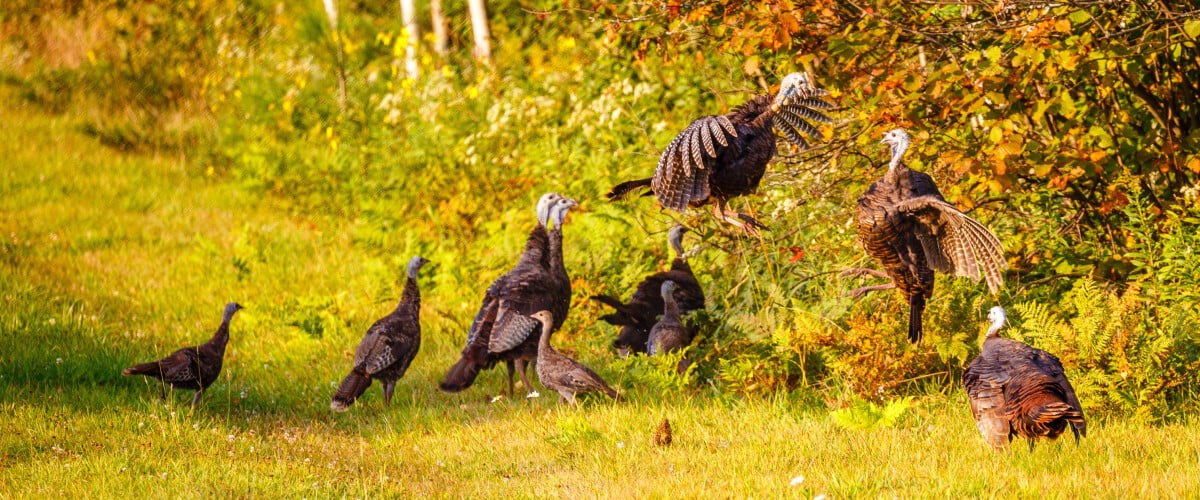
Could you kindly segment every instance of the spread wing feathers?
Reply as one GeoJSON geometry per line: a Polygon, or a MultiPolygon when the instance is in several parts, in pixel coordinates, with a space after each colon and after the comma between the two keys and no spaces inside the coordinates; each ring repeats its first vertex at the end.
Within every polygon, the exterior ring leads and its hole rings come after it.
{"type": "Polygon", "coordinates": [[[396,362],[395,352],[388,337],[376,331],[370,331],[360,343],[356,351],[355,362],[355,367],[367,375],[373,375],[385,369],[396,362]]]}
{"type": "Polygon", "coordinates": [[[934,196],[920,196],[902,201],[894,205],[895,212],[918,222],[917,234],[930,266],[940,272],[948,273],[978,281],[982,275],[991,293],[996,294],[1003,284],[1002,272],[1007,266],[1002,246],[997,237],[981,224],[958,210],[951,204],[934,196]]]}
{"type": "Polygon", "coordinates": [[[799,99],[787,103],[780,107],[773,117],[772,122],[774,128],[782,132],[789,141],[802,148],[808,148],[808,141],[804,140],[805,135],[818,140],[823,136],[816,127],[810,124],[809,120],[827,123],[832,122],[830,117],[813,109],[828,109],[832,107],[829,103],[816,99],[799,99]]]}
{"type": "Polygon", "coordinates": [[[541,325],[538,321],[520,313],[502,302],[500,306],[500,311],[488,343],[488,350],[492,353],[501,353],[514,348],[524,342],[535,329],[541,325]]]}
{"type": "Polygon", "coordinates": [[[720,115],[704,116],[694,121],[672,140],[660,157],[651,185],[653,191],[665,207],[680,211],[685,210],[690,201],[707,198],[709,192],[707,170],[704,163],[704,157],[717,158],[723,149],[730,146],[729,137],[737,137],[737,130],[727,116],[720,115]]]}

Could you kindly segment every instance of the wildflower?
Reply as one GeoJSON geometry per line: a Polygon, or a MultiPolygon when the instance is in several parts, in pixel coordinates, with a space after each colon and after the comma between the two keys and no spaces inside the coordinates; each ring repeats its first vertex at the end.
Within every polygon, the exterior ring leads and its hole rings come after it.
{"type": "Polygon", "coordinates": [[[801,475],[795,476],[797,477],[792,478],[789,484],[794,487],[799,485],[803,483],[805,479],[805,477],[801,475]]]}
{"type": "Polygon", "coordinates": [[[502,395],[495,395],[490,401],[491,403],[495,403],[500,401],[504,398],[503,397],[502,395]]]}
{"type": "Polygon", "coordinates": [[[240,391],[240,398],[242,399],[246,399],[247,397],[247,393],[245,390],[241,390],[243,391],[240,391]]]}
{"type": "Polygon", "coordinates": [[[827,498],[828,497],[824,494],[819,494],[815,496],[813,500],[826,500],[827,498]]]}
{"type": "Polygon", "coordinates": [[[56,323],[56,318],[52,318],[54,317],[50,318],[47,321],[49,325],[55,325],[56,323]]]}
{"type": "Polygon", "coordinates": [[[55,363],[56,365],[60,365],[63,363],[63,359],[61,357],[57,357],[59,358],[56,358],[55,363]]]}
{"type": "Polygon", "coordinates": [[[526,397],[529,398],[536,398],[540,397],[540,394],[536,391],[532,391],[528,393],[526,397]]]}
{"type": "Polygon", "coordinates": [[[618,449],[623,449],[625,445],[625,443],[623,442],[617,442],[616,445],[618,449]]]}

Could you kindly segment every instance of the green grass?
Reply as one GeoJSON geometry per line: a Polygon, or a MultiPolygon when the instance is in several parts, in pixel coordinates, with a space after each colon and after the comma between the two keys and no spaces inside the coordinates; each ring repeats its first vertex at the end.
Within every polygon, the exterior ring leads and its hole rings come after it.
{"type": "MultiPolygon", "coordinates": [[[[82,132],[80,123],[4,103],[0,113],[0,285],[0,496],[254,495],[325,496],[341,495],[534,496],[1044,496],[1055,497],[1200,496],[1200,429],[1193,423],[1152,427],[1124,421],[1094,422],[1082,445],[1060,442],[999,454],[983,448],[961,393],[923,396],[895,427],[855,431],[835,425],[825,409],[784,395],[763,399],[720,399],[697,392],[664,397],[626,386],[631,402],[591,401],[582,408],[559,407],[552,398],[488,401],[502,386],[502,369],[484,373],[476,387],[458,396],[439,393],[435,383],[455,356],[475,304],[455,287],[466,280],[440,279],[455,263],[440,262],[423,281],[425,334],[421,352],[399,387],[392,408],[383,408],[376,386],[346,415],[328,411],[331,384],[344,375],[360,333],[396,299],[404,255],[380,255],[355,245],[353,221],[297,215],[215,176],[180,153],[132,156],[106,148],[82,132]],[[229,299],[248,306],[234,322],[225,370],[200,407],[192,411],[184,394],[173,394],[165,405],[147,379],[120,377],[120,368],[208,338],[229,299]],[[676,443],[668,448],[653,447],[649,437],[664,416],[673,422],[676,443]]],[[[595,309],[583,306],[574,314],[559,342],[620,384],[621,375],[603,370],[608,353],[576,339],[579,323],[594,321],[595,309]]]]}

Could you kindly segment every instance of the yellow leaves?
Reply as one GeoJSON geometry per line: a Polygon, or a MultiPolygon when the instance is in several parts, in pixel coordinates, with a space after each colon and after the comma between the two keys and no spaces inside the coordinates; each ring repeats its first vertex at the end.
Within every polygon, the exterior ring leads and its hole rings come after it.
{"type": "Polygon", "coordinates": [[[577,45],[575,38],[568,36],[561,36],[557,38],[556,47],[561,51],[568,51],[574,49],[577,45]]]}
{"type": "Polygon", "coordinates": [[[1059,19],[1054,25],[1054,30],[1063,33],[1071,33],[1071,22],[1067,19],[1059,19]]]}
{"type": "Polygon", "coordinates": [[[473,85],[466,87],[465,92],[468,98],[473,99],[477,98],[479,94],[479,91],[477,87],[473,85]]]}
{"type": "Polygon", "coordinates": [[[989,131],[989,139],[992,143],[999,144],[1003,140],[1004,136],[1004,132],[1003,127],[998,124],[994,124],[989,131]]]}
{"type": "Polygon", "coordinates": [[[1000,59],[1002,54],[1000,46],[992,46],[984,51],[983,54],[987,59],[994,62],[998,62],[1000,59]]]}
{"type": "Polygon", "coordinates": [[[1193,157],[1187,161],[1186,166],[1188,169],[1195,173],[1200,174],[1200,157],[1193,157]]]}
{"type": "Polygon", "coordinates": [[[757,57],[750,57],[745,59],[742,65],[742,68],[746,75],[751,77],[761,75],[760,65],[757,57]]]}
{"type": "Polygon", "coordinates": [[[1108,152],[1096,150],[1098,151],[1093,151],[1088,154],[1088,159],[1093,162],[1098,162],[1102,160],[1108,156],[1108,152]]]}
{"type": "Polygon", "coordinates": [[[1059,112],[1068,119],[1073,119],[1077,112],[1074,100],[1071,97],[1069,93],[1064,91],[1059,96],[1059,112]]]}

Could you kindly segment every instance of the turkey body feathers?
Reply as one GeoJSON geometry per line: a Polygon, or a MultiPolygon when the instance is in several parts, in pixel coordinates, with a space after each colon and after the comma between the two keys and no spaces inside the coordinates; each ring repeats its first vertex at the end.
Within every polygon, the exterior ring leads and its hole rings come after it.
{"type": "Polygon", "coordinates": [[[972,413],[985,440],[994,447],[1001,448],[1015,435],[1031,440],[1043,437],[1054,440],[1070,426],[1077,438],[1086,435],[1086,422],[1080,403],[1059,362],[1053,355],[1014,340],[990,336],[985,342],[981,354],[969,364],[961,379],[971,402],[972,413]]]}

